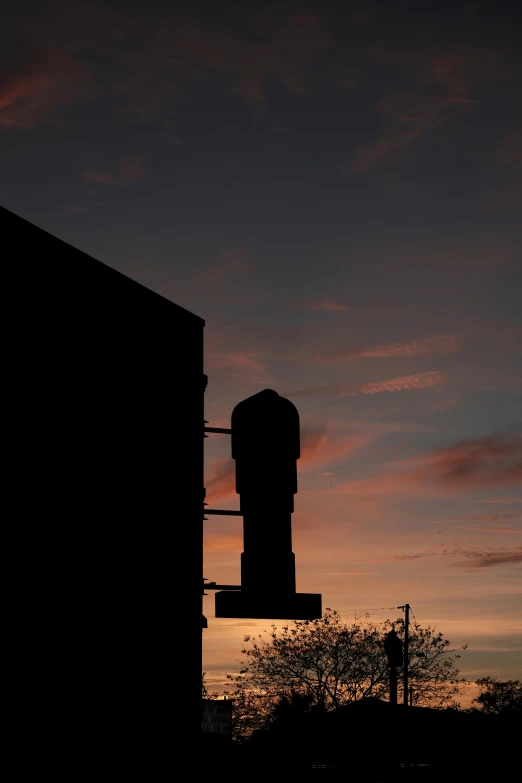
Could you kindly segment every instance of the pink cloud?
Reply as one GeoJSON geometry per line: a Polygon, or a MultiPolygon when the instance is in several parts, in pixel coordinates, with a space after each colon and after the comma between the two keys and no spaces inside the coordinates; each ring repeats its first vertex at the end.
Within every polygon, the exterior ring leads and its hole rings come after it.
{"type": "MultiPolygon", "coordinates": [[[[470,109],[476,102],[476,87],[496,78],[505,78],[510,75],[502,52],[455,45],[445,53],[437,54],[428,51],[417,62],[411,61],[407,65],[415,75],[415,86],[411,91],[388,95],[377,104],[377,110],[390,118],[390,128],[375,142],[358,147],[352,164],[346,170],[354,172],[366,170],[380,160],[402,149],[423,136],[428,132],[456,118],[461,112],[470,109]]],[[[393,58],[402,57],[391,46],[388,51],[393,58]]]]}
{"type": "Polygon", "coordinates": [[[403,342],[395,342],[336,352],[317,357],[314,361],[323,361],[377,357],[382,358],[417,357],[432,354],[447,354],[461,351],[463,347],[455,335],[441,335],[428,338],[403,342]]]}
{"type": "Polygon", "coordinates": [[[375,394],[387,392],[396,392],[429,388],[445,383],[445,375],[438,371],[429,371],[424,373],[420,373],[407,376],[401,376],[381,381],[362,384],[346,383],[300,390],[286,393],[286,397],[337,396],[355,396],[359,394],[375,394]]]}
{"type": "Polygon", "coordinates": [[[334,299],[330,298],[324,298],[314,302],[310,305],[309,309],[313,311],[347,311],[347,306],[337,303],[334,299]]]}
{"type": "Polygon", "coordinates": [[[246,383],[265,385],[270,385],[271,379],[267,371],[266,365],[258,360],[259,354],[255,352],[246,352],[239,351],[227,353],[215,353],[207,357],[206,362],[206,369],[209,376],[216,375],[221,378],[227,380],[234,380],[246,383]]]}
{"type": "Polygon", "coordinates": [[[75,61],[63,53],[47,53],[42,55],[39,63],[0,80],[0,129],[30,129],[54,121],[54,113],[57,108],[74,103],[88,96],[92,85],[89,74],[75,61]]]}
{"type": "Polygon", "coordinates": [[[360,388],[355,394],[359,393],[366,394],[375,394],[385,392],[393,392],[407,390],[428,388],[445,383],[445,377],[441,372],[434,371],[399,377],[383,381],[364,384],[360,388]]]}
{"type": "MultiPolygon", "coordinates": [[[[316,470],[323,466],[328,466],[348,457],[355,451],[368,445],[374,440],[374,436],[368,433],[355,432],[339,437],[325,430],[303,427],[301,431],[301,458],[298,462],[298,471],[302,472],[310,470],[316,470]]],[[[323,475],[331,475],[329,472],[323,475]]]]}
{"type": "MultiPolygon", "coordinates": [[[[360,433],[354,433],[339,438],[334,436],[324,428],[301,427],[301,456],[297,463],[299,473],[314,470],[322,466],[328,466],[349,456],[354,452],[370,443],[373,439],[372,435],[360,433]]],[[[205,485],[207,497],[206,501],[209,505],[213,505],[219,501],[236,497],[235,486],[235,461],[230,458],[226,458],[217,461],[205,485]]]]}

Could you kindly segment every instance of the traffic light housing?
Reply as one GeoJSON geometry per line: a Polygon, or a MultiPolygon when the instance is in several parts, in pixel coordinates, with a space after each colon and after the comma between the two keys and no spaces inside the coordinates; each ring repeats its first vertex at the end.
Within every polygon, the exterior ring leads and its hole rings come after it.
{"type": "Polygon", "coordinates": [[[384,644],[384,648],[387,655],[390,668],[396,668],[402,666],[404,661],[403,647],[403,643],[393,628],[385,637],[384,644]]]}
{"type": "Polygon", "coordinates": [[[295,405],[272,390],[267,389],[239,403],[232,412],[232,456],[236,464],[236,491],[240,497],[240,508],[243,516],[244,550],[241,556],[241,591],[225,591],[216,593],[216,617],[240,617],[286,619],[315,619],[321,617],[321,596],[317,594],[297,594],[295,582],[295,557],[292,551],[291,516],[294,510],[294,496],[297,492],[297,460],[300,456],[299,415],[295,405]]]}

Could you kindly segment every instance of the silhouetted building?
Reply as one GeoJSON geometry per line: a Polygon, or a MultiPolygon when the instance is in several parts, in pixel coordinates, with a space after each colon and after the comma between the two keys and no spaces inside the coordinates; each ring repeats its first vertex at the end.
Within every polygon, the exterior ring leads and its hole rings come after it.
{"type": "Polygon", "coordinates": [[[7,362],[5,420],[13,431],[7,445],[10,522],[17,543],[8,554],[14,558],[16,575],[11,603],[18,601],[15,663],[20,665],[21,734],[27,742],[26,752],[39,755],[43,767],[56,779],[94,773],[99,777],[157,779],[150,774],[172,760],[176,749],[200,736],[203,437],[203,320],[6,210],[0,210],[6,284],[3,298],[13,311],[5,334],[7,362]]]}

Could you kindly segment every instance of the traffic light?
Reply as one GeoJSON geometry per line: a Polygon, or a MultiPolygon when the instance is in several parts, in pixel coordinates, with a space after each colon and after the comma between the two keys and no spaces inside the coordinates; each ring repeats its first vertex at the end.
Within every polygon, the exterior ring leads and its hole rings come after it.
{"type": "Polygon", "coordinates": [[[393,628],[385,637],[384,644],[384,648],[387,655],[390,668],[394,669],[394,668],[402,666],[404,657],[403,652],[403,644],[393,628]]]}
{"type": "Polygon", "coordinates": [[[239,403],[232,412],[232,456],[236,463],[236,491],[239,495],[244,529],[244,550],[241,556],[241,591],[217,592],[216,597],[216,616],[286,619],[313,619],[321,617],[321,596],[316,594],[297,594],[295,582],[295,557],[292,551],[291,516],[294,510],[294,496],[297,492],[297,460],[300,456],[299,413],[290,401],[267,389],[239,403]]]}

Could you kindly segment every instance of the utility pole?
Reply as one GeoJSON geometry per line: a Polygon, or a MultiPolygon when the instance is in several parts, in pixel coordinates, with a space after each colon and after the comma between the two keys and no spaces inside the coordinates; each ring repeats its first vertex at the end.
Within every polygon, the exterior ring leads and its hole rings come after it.
{"type": "Polygon", "coordinates": [[[409,686],[408,671],[409,638],[409,617],[410,605],[406,604],[397,608],[405,611],[405,624],[404,647],[404,664],[403,690],[404,688],[403,700],[404,706],[407,707],[408,705],[409,686]]]}

